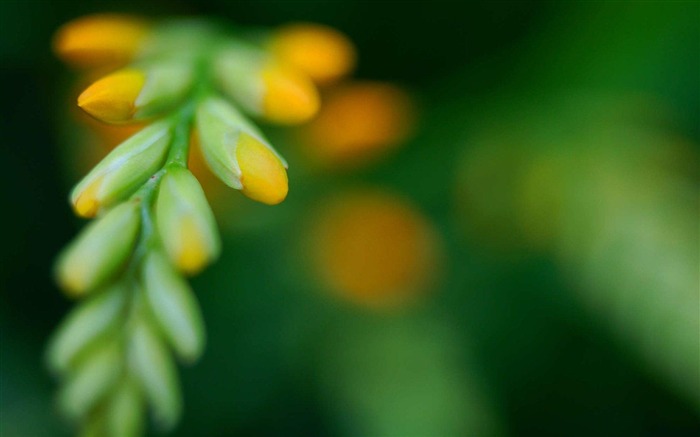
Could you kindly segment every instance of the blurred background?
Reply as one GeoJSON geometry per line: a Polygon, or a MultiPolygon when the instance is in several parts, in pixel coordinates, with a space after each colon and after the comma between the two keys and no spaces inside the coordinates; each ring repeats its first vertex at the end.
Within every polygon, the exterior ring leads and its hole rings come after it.
{"type": "Polygon", "coordinates": [[[56,414],[53,402],[55,385],[42,365],[47,338],[72,305],[53,284],[52,259],[85,223],[73,217],[66,199],[69,188],[105,152],[114,132],[82,127],[72,118],[75,75],[51,55],[51,36],[59,25],[82,14],[109,11],[136,13],[151,17],[195,15],[216,17],[243,25],[271,27],[298,20],[328,24],[344,32],[357,44],[358,64],[354,77],[323,91],[324,111],[308,125],[293,129],[266,128],[271,141],[289,161],[290,195],[282,205],[268,208],[205,181],[225,240],[222,259],[192,281],[205,315],[209,343],[202,361],[181,371],[185,401],[184,417],[174,436],[290,436],[417,437],[538,435],[597,436],[688,436],[700,433],[700,171],[700,2],[366,2],[178,0],[168,1],[5,1],[0,2],[1,177],[3,239],[0,248],[0,433],[3,437],[68,436],[71,430],[56,414]]]}

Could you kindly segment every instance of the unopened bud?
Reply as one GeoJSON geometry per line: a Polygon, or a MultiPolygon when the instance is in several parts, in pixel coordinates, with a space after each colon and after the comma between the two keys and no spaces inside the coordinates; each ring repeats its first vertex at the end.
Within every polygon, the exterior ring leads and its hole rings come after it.
{"type": "Polygon", "coordinates": [[[169,168],[160,185],[156,209],[157,226],[167,253],[174,265],[186,273],[195,274],[217,257],[220,251],[220,243],[214,216],[199,183],[189,170],[179,167],[169,168]]]}
{"type": "Polygon", "coordinates": [[[240,190],[250,198],[268,204],[277,204],[284,200],[288,191],[288,181],[286,171],[286,164],[255,128],[228,103],[220,99],[211,98],[202,103],[197,110],[197,125],[203,155],[212,171],[227,185],[240,190]]]}
{"type": "Polygon", "coordinates": [[[150,65],[123,69],[108,75],[98,80],[88,87],[78,98],[78,106],[97,119],[108,123],[120,123],[143,119],[156,115],[172,106],[184,97],[191,87],[193,78],[192,68],[183,62],[161,62],[150,65]]]}
{"type": "Polygon", "coordinates": [[[171,127],[169,122],[158,122],[142,130],[121,144],[102,160],[73,190],[71,194],[71,202],[77,214],[84,217],[94,217],[101,208],[108,207],[129,196],[160,168],[165,159],[171,139],[171,127]]]}
{"type": "Polygon", "coordinates": [[[54,50],[59,57],[65,61],[79,67],[93,67],[120,64],[128,61],[137,53],[149,31],[149,25],[144,21],[136,17],[116,14],[97,14],[76,19],[62,26],[57,32],[54,39],[54,50]]]}
{"type": "Polygon", "coordinates": [[[203,351],[205,342],[205,332],[200,309],[193,292],[185,280],[173,267],[162,253],[154,252],[146,258],[143,268],[143,281],[146,297],[161,331],[177,353],[179,357],[188,362],[193,362],[197,360],[203,351]]]}
{"type": "Polygon", "coordinates": [[[58,282],[67,293],[74,296],[80,296],[94,289],[111,277],[122,267],[131,254],[134,247],[140,226],[140,220],[138,204],[134,202],[127,202],[116,207],[103,217],[88,225],[81,235],[70,245],[66,249],[59,258],[56,270],[58,282]]]}
{"type": "Polygon", "coordinates": [[[215,69],[216,77],[221,88],[249,113],[279,124],[298,124],[306,121],[315,115],[319,108],[320,100],[317,89],[308,76],[294,67],[275,60],[253,49],[238,45],[232,45],[220,52],[216,60],[215,69]]]}

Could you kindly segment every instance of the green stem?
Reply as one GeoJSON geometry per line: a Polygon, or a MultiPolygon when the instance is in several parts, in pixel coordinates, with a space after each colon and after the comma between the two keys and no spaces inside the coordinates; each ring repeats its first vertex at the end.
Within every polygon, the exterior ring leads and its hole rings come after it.
{"type": "Polygon", "coordinates": [[[175,116],[176,120],[173,134],[173,138],[168,157],[166,161],[166,168],[170,166],[175,165],[186,168],[188,160],[191,129],[193,123],[195,103],[193,99],[185,105],[180,112],[175,116]]]}

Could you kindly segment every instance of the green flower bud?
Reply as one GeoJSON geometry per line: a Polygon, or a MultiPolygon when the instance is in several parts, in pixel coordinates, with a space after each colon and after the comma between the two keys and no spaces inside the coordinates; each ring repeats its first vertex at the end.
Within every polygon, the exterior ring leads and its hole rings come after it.
{"type": "Polygon", "coordinates": [[[238,43],[231,43],[215,56],[214,72],[217,82],[224,92],[232,98],[250,114],[263,117],[273,122],[283,124],[296,124],[306,121],[316,114],[320,105],[320,99],[316,88],[310,78],[302,72],[284,63],[278,62],[268,54],[253,47],[238,43]]]}
{"type": "Polygon", "coordinates": [[[275,204],[280,202],[287,196],[288,184],[285,161],[264,138],[260,132],[234,108],[224,100],[210,97],[198,106],[196,117],[202,153],[210,169],[226,184],[236,189],[240,189],[247,196],[262,203],[275,204]]]}
{"type": "Polygon", "coordinates": [[[134,120],[150,117],[158,114],[182,100],[192,87],[194,76],[192,66],[184,62],[171,61],[169,62],[160,62],[144,68],[146,77],[145,82],[141,91],[134,103],[134,120]]]}
{"type": "Polygon", "coordinates": [[[127,202],[116,207],[105,215],[87,226],[79,237],[68,246],[58,259],[56,270],[57,279],[59,283],[66,292],[74,296],[79,296],[93,290],[115,274],[125,263],[131,254],[134,247],[140,226],[139,206],[138,202],[127,202]]]}
{"type": "Polygon", "coordinates": [[[160,169],[166,157],[172,135],[172,127],[170,122],[162,121],[145,128],[118,146],[109,154],[73,189],[70,200],[76,213],[83,217],[94,217],[102,208],[111,206],[129,196],[156,172],[160,169]]]}
{"type": "Polygon", "coordinates": [[[82,418],[101,400],[118,381],[123,368],[123,352],[116,341],[109,341],[100,345],[87,356],[67,382],[59,394],[58,401],[60,408],[65,415],[75,420],[82,418]]]}
{"type": "Polygon", "coordinates": [[[129,353],[130,365],[142,387],[147,400],[152,408],[157,425],[164,431],[172,429],[178,421],[182,410],[181,392],[177,375],[177,369],[167,348],[154,329],[145,317],[141,317],[134,326],[129,339],[129,353]]]}
{"type": "Polygon", "coordinates": [[[51,341],[47,355],[48,365],[51,371],[57,374],[64,374],[76,359],[80,353],[96,341],[99,337],[103,336],[116,321],[125,308],[126,298],[126,290],[123,285],[119,284],[111,287],[73,310],[64,320],[51,341]]]}
{"type": "Polygon", "coordinates": [[[162,332],[177,354],[184,360],[190,362],[196,361],[202,354],[205,342],[205,330],[199,305],[192,290],[187,283],[168,262],[164,255],[158,252],[153,252],[146,258],[143,268],[143,282],[148,303],[162,332]]]}
{"type": "Polygon", "coordinates": [[[126,437],[138,437],[142,435],[145,421],[145,412],[143,396],[139,387],[132,379],[127,377],[120,382],[119,386],[113,394],[108,407],[106,421],[107,434],[111,436],[126,437]]]}
{"type": "Polygon", "coordinates": [[[217,257],[220,251],[220,241],[214,216],[198,181],[187,169],[179,167],[171,167],[161,181],[156,208],[156,217],[158,230],[169,258],[179,269],[189,274],[195,274],[217,257]]]}

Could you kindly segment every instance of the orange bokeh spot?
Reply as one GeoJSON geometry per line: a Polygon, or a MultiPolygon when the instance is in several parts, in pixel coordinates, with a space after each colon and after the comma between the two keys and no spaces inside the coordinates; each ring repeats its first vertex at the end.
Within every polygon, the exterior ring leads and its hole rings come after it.
{"type": "Polygon", "coordinates": [[[363,306],[378,308],[394,307],[411,301],[429,289],[434,282],[439,259],[439,243],[435,230],[427,219],[417,210],[400,198],[379,191],[355,192],[336,198],[322,209],[312,228],[312,260],[315,270],[323,284],[347,299],[363,306]]]}
{"type": "Polygon", "coordinates": [[[135,55],[149,31],[149,24],[140,18],[127,15],[113,14],[98,14],[78,18],[62,26],[56,33],[54,40],[54,51],[62,60],[77,67],[88,68],[100,67],[108,65],[113,66],[124,64],[135,55]]]}
{"type": "Polygon", "coordinates": [[[334,81],[347,74],[354,68],[356,61],[356,53],[352,42],[344,35],[331,27],[308,23],[298,23],[285,26],[276,31],[270,42],[270,49],[273,54],[281,59],[306,73],[315,83],[326,84],[334,81]]]}
{"type": "Polygon", "coordinates": [[[318,116],[303,128],[301,137],[306,152],[312,160],[324,167],[352,167],[376,160],[405,141],[412,131],[415,119],[415,113],[413,101],[405,91],[391,84],[375,82],[358,82],[342,85],[329,91],[323,100],[318,116]]]}

